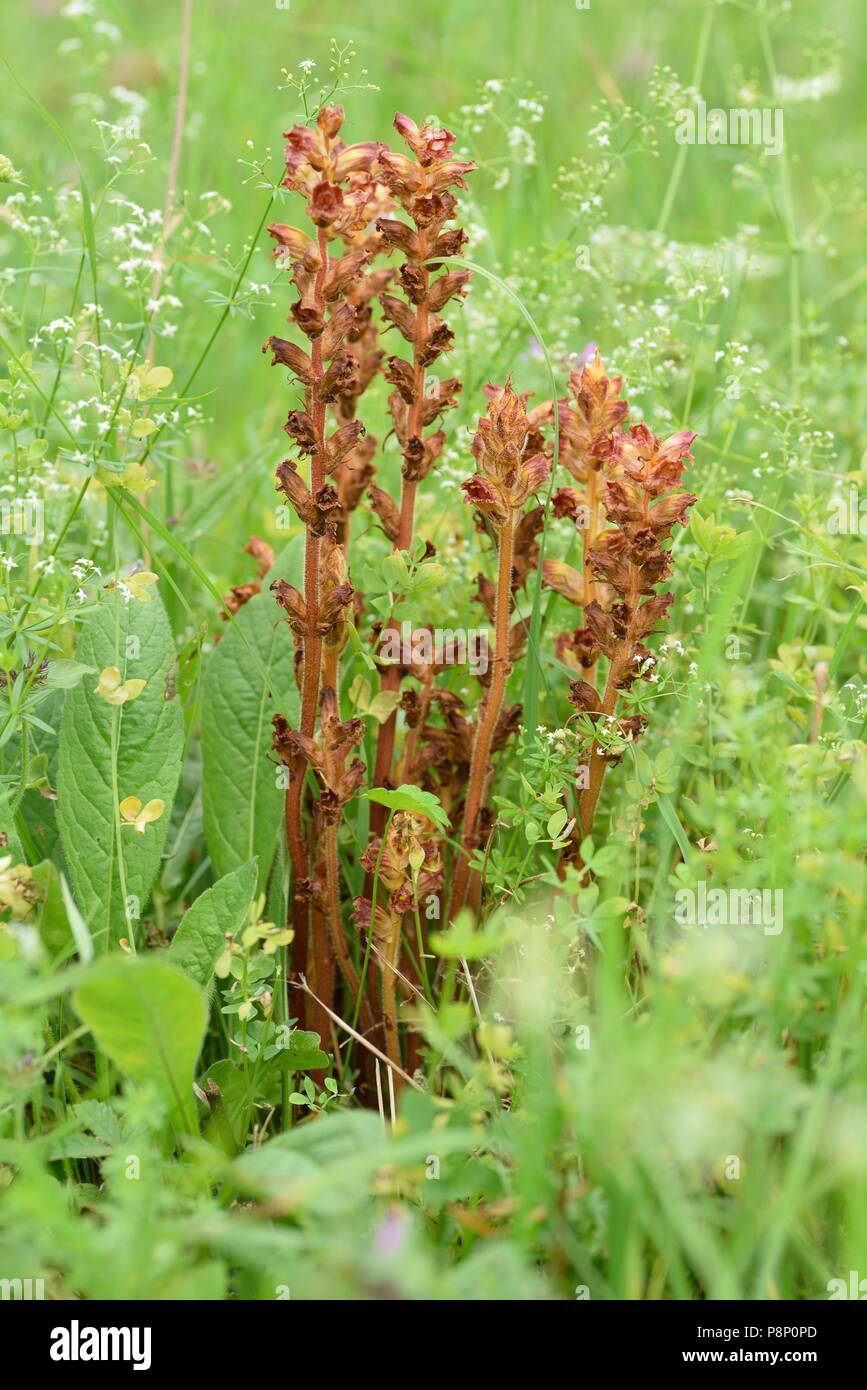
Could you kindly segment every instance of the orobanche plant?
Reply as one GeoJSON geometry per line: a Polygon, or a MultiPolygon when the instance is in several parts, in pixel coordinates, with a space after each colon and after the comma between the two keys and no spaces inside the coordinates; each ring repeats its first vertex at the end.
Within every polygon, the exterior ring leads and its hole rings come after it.
{"type": "Polygon", "coordinates": [[[433,558],[435,548],[417,535],[418,498],[446,445],[445,419],[462,389],[458,378],[432,372],[454,340],[445,312],[465,296],[470,270],[448,265],[464,248],[456,195],[475,166],[454,156],[451,132],[398,115],[393,122],[409,153],[376,142],[344,143],[341,106],[323,106],[313,126],[295,126],[287,133],[285,186],[304,200],[305,226],[269,226],[297,294],[289,313],[301,343],[273,335],[266,344],[299,396],[285,423],[294,451],[277,469],[277,484],[305,529],[303,589],[279,578],[271,586],[292,632],[301,711],[295,728],[281,712],[274,719],[274,748],[286,770],[285,826],[291,870],[292,974],[301,985],[304,1020],[324,1032],[333,1020],[353,1020],[364,1043],[402,1075],[417,1057],[418,1037],[399,1026],[402,1005],[432,998],[428,922],[485,905],[485,849],[497,829],[489,803],[498,760],[520,759],[521,705],[507,701],[512,673],[527,653],[530,599],[541,583],[581,610],[581,624],[553,642],[557,665],[576,674],[570,688],[578,750],[589,774],[561,791],[569,818],[560,848],[584,875],[579,846],[591,832],[606,767],[642,732],[647,716],[619,708],[636,682],[653,676],[654,656],[644,643],[666,617],[674,594],[658,591],[673,570],[668,540],[697,498],[678,489],[695,434],[684,430],[662,442],[642,420],[630,426],[621,377],[607,375],[598,352],[570,376],[568,397],[534,406],[508,382],[487,387],[487,405],[467,450],[476,467],[461,487],[486,558],[475,596],[494,628],[476,673],[478,696],[468,701],[444,678],[449,662],[433,641],[402,649],[393,605],[369,604],[355,582],[353,516],[363,506],[393,547],[388,586],[398,599],[433,558]],[[387,403],[402,465],[399,497],[378,482],[377,445],[360,418],[363,394],[379,373],[392,387],[387,403]],[[343,708],[341,654],[359,635],[379,687],[365,707],[343,708]],[[552,558],[539,567],[539,534],[550,516],[571,519],[583,554],[580,569],[552,558]],[[347,821],[349,807],[365,802],[372,814],[347,821]],[[559,468],[571,475],[570,484],[552,490],[559,468]],[[389,355],[395,329],[405,347],[389,355]]]}

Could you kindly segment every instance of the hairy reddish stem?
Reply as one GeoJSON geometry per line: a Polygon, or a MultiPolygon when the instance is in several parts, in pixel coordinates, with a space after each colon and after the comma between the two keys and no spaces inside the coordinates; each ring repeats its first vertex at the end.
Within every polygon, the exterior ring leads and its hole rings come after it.
{"type": "MultiPolygon", "coordinates": [[[[327,934],[321,930],[321,917],[315,913],[313,939],[309,942],[310,920],[309,900],[299,894],[299,885],[309,877],[309,864],[302,823],[303,765],[291,769],[285,807],[287,837],[293,872],[293,921],[296,937],[311,974],[318,982],[320,995],[329,973],[327,934]]],[[[306,629],[303,641],[300,730],[305,737],[312,738],[315,728],[321,669],[322,640],[317,631],[319,619],[319,539],[308,529],[306,534],[304,576],[304,595],[306,614],[306,629]]],[[[317,338],[311,344],[311,411],[317,446],[311,461],[311,492],[315,493],[324,482],[326,453],[325,434],[326,406],[319,398],[319,386],[324,375],[321,340],[317,338]]],[[[319,229],[318,241],[321,263],[315,279],[314,295],[318,306],[324,312],[324,284],[328,269],[328,245],[324,230],[319,229]]]]}
{"type": "MultiPolygon", "coordinates": [[[[408,414],[407,437],[409,439],[420,432],[420,415],[424,391],[425,369],[420,359],[422,346],[428,332],[428,310],[426,301],[429,282],[429,271],[424,263],[427,255],[426,233],[422,230],[419,234],[419,255],[424,287],[424,298],[418,308],[415,323],[415,339],[413,345],[413,365],[414,381],[413,400],[408,414]]],[[[397,717],[396,709],[379,729],[374,768],[374,785],[380,787],[390,779],[393,759],[397,717]]],[[[417,482],[403,479],[402,486],[399,527],[394,549],[407,551],[412,543],[417,482]]],[[[383,691],[398,691],[400,683],[399,665],[387,666],[382,674],[381,687],[383,691]]],[[[381,835],[387,811],[382,806],[373,805],[371,816],[371,830],[374,835],[381,835]]],[[[398,624],[393,620],[385,631],[399,632],[398,624]]]]}
{"type": "Polygon", "coordinates": [[[476,843],[479,816],[483,803],[493,739],[502,704],[511,667],[509,630],[515,519],[515,512],[510,508],[500,531],[498,575],[495,614],[495,641],[492,680],[482,712],[474,743],[461,837],[462,853],[456,867],[450,905],[450,918],[455,917],[465,903],[470,877],[470,857],[476,843]]]}
{"type": "MultiPolygon", "coordinates": [[[[590,774],[587,787],[583,790],[579,799],[579,816],[583,838],[590,834],[607,764],[605,758],[600,755],[600,745],[594,740],[590,756],[590,774]]],[[[617,646],[611,661],[602,702],[602,716],[612,716],[616,709],[619,691],[618,686],[628,667],[633,638],[628,634],[617,646]]],[[[639,596],[639,575],[633,571],[630,589],[626,600],[631,610],[635,610],[639,596]]]]}

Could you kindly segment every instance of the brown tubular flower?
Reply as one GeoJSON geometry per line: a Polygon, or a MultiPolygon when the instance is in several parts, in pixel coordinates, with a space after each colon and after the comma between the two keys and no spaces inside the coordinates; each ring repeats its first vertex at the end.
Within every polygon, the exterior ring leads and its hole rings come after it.
{"type": "Polygon", "coordinates": [[[274,552],[270,544],[253,535],[244,549],[244,553],[250,556],[256,561],[257,569],[256,579],[234,587],[224,599],[224,611],[222,615],[224,621],[238,612],[252,597],[260,592],[263,579],[274,563],[274,552]]]}
{"type": "MultiPolygon", "coordinates": [[[[277,482],[307,527],[303,597],[287,585],[277,586],[277,599],[287,612],[300,652],[301,709],[298,736],[309,745],[315,730],[324,641],[329,641],[341,603],[324,592],[320,558],[322,537],[336,532],[340,508],[340,491],[325,479],[342,467],[360,440],[363,428],[349,416],[348,399],[355,400],[361,376],[368,369],[352,346],[359,341],[358,303],[353,301],[352,289],[375,249],[363,244],[363,233],[382,209],[385,193],[371,173],[380,147],[374,142],[347,146],[338,136],[345,114],[339,105],[321,108],[314,127],[295,126],[286,134],[284,186],[303,195],[316,236],[280,223],[268,227],[276,243],[275,255],[289,260],[298,297],[290,316],[309,344],[309,351],[275,336],[266,342],[275,362],[288,367],[303,388],[304,408],[290,412],[285,428],[302,454],[310,458],[310,485],[303,483],[292,462],[280,465],[277,482]],[[338,415],[338,429],[327,434],[327,405],[338,415]],[[346,248],[342,255],[331,254],[339,238],[346,248]]],[[[293,873],[293,909],[298,961],[319,961],[323,969],[313,977],[325,979],[327,948],[314,911],[312,951],[308,939],[310,899],[300,888],[309,881],[309,863],[302,822],[303,761],[292,758],[286,800],[286,828],[293,873]]],[[[316,1014],[316,1023],[323,1034],[327,1029],[327,1016],[316,1014]]]]}
{"type": "MultiPolygon", "coordinates": [[[[428,375],[430,368],[451,345],[452,335],[440,313],[451,298],[462,295],[470,273],[463,271],[437,273],[435,258],[458,255],[466,239],[460,228],[445,228],[458,206],[451,188],[464,186],[464,176],[476,166],[450,157],[454,137],[450,132],[427,125],[419,127],[405,115],[395,115],[394,127],[407,143],[414,158],[382,146],[375,173],[403,209],[409,220],[381,216],[375,223],[386,248],[400,252],[403,259],[398,276],[403,298],[385,292],[379,297],[384,315],[411,347],[411,361],[397,355],[390,357],[384,374],[394,388],[389,403],[394,427],[403,455],[400,508],[374,504],[396,549],[408,550],[412,544],[417,485],[427,474],[444,447],[445,435],[441,428],[429,431],[443,413],[455,404],[461,385],[455,378],[438,382],[428,375]]],[[[396,722],[396,712],[380,728],[373,779],[377,786],[387,785],[391,778],[396,722]]],[[[398,690],[401,675],[393,665],[383,672],[382,690],[398,690]]],[[[383,807],[372,807],[373,833],[381,833],[385,817],[383,807]]]]}
{"type": "MultiPolygon", "coordinates": [[[[449,913],[453,918],[466,901],[470,878],[470,857],[477,845],[491,755],[501,719],[501,710],[511,665],[513,640],[510,626],[515,536],[525,503],[548,478],[551,464],[542,452],[527,455],[530,424],[524,399],[507,386],[489,391],[488,415],[481,419],[471,448],[480,472],[462,485],[467,497],[485,517],[493,529],[498,541],[498,571],[494,609],[494,646],[491,664],[493,675],[479,717],[473,748],[464,812],[461,839],[462,852],[455,870],[449,913]]],[[[511,711],[506,724],[515,722],[517,711],[511,711]]]]}
{"type": "MultiPolygon", "coordinates": [[[[341,262],[335,262],[334,278],[326,287],[326,294],[345,293],[347,302],[354,312],[354,323],[346,341],[346,351],[355,363],[350,381],[334,400],[334,417],[348,431],[355,425],[359,399],[380,371],[385,354],[379,347],[379,333],[373,317],[373,305],[396,274],[391,268],[371,269],[370,262],[384,250],[384,239],[376,224],[378,217],[394,210],[394,202],[384,185],[377,183],[374,196],[365,211],[366,226],[344,239],[348,252],[341,262]]],[[[349,517],[358,505],[375,471],[372,462],[378,440],[361,429],[334,466],[334,479],[341,507],[337,536],[345,548],[348,542],[349,517]]]]}
{"type": "MultiPolygon", "coordinates": [[[[686,525],[688,509],[698,500],[692,493],[677,491],[696,433],[687,429],[662,442],[641,422],[626,433],[617,430],[603,470],[602,507],[611,526],[598,535],[586,558],[595,577],[605,583],[612,596],[606,608],[592,599],[583,611],[594,648],[609,660],[605,693],[600,697],[590,681],[573,682],[571,698],[579,710],[614,719],[619,695],[647,672],[653,658],[642,642],[666,617],[675,595],[656,592],[657,586],[672,574],[670,552],[662,547],[676,524],[686,525]]],[[[607,761],[597,741],[593,740],[589,781],[579,800],[579,820],[583,836],[590,834],[607,761]]],[[[645,726],[643,715],[619,721],[620,732],[635,738],[645,726]]]]}
{"type": "MultiPolygon", "coordinates": [[[[601,485],[600,472],[611,456],[617,431],[627,412],[627,401],[620,399],[623,381],[621,376],[608,377],[597,348],[592,358],[581,368],[572,372],[569,379],[569,396],[556,402],[560,439],[559,460],[579,486],[559,488],[551,500],[554,516],[569,518],[582,535],[583,559],[581,572],[557,561],[546,561],[543,567],[543,582],[579,607],[604,596],[597,583],[588,558],[604,520],[601,504],[601,485]]],[[[570,665],[581,664],[593,678],[595,657],[590,646],[577,636],[581,628],[574,635],[578,640],[573,645],[565,634],[559,639],[561,651],[571,651],[570,665]]],[[[553,412],[553,403],[548,403],[549,414],[553,412]]]]}
{"type": "Polygon", "coordinates": [[[419,914],[420,906],[428,896],[442,891],[443,865],[441,842],[433,823],[421,815],[399,811],[392,817],[384,842],[380,836],[372,839],[359,863],[370,876],[376,875],[387,896],[385,904],[377,904],[375,920],[371,929],[371,905],[365,898],[356,901],[356,919],[359,927],[373,932],[373,941],[382,970],[383,1013],[387,1054],[396,1067],[402,1065],[398,1032],[396,999],[403,918],[408,913],[419,914]]]}

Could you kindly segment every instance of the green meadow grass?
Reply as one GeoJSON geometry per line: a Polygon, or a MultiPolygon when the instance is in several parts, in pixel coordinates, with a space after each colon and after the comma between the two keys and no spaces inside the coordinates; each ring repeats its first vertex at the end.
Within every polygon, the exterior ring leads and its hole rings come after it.
{"type": "MultiPolygon", "coordinates": [[[[867,512],[865,393],[862,11],[843,0],[576,7],[565,0],[267,4],[195,0],[187,96],[162,303],[153,309],[151,253],[166,195],[178,80],[181,5],[90,4],[5,7],[0,34],[9,71],[0,145],[2,495],[43,501],[46,534],[35,545],[4,530],[2,804],[0,1090],[0,1277],[45,1277],[54,1295],[96,1298],[363,1298],[820,1299],[853,1269],[867,1279],[867,1053],[864,1048],[867,512]],[[231,920],[247,844],[215,851],[199,799],[217,654],[264,690],[255,634],[220,630],[219,597],[255,573],[242,548],[257,534],[290,563],[300,527],[277,512],[272,474],[289,447],[280,427],[296,396],[259,350],[286,323],[291,287],[270,258],[264,222],[299,218],[301,204],[279,189],[282,132],[304,113],[281,71],[327,73],[331,40],[353,61],[345,102],[348,138],[393,140],[393,113],[439,117],[479,166],[460,202],[476,273],[448,363],[465,385],[441,467],[424,485],[417,532],[436,544],[445,574],[419,620],[472,626],[474,575],[487,563],[459,492],[486,383],[510,378],[539,401],[564,390],[575,357],[595,342],[638,413],[662,436],[688,426],[699,432],[685,483],[700,500],[674,547],[676,606],[642,704],[650,729],[607,776],[594,832],[593,887],[559,893],[546,826],[572,769],[566,672],[554,658],[554,636],[576,620],[562,599],[530,586],[533,642],[508,695],[529,711],[525,740],[499,769],[486,920],[467,938],[484,1022],[477,1028],[446,945],[448,991],[423,1025],[429,1046],[422,1089],[404,1089],[394,1123],[302,1078],[319,1070],[316,1040],[304,1038],[292,1081],[256,1054],[208,969],[195,985],[165,965],[166,946],[188,908],[217,883],[213,921],[231,920]],[[33,661],[111,660],[130,634],[161,648],[184,711],[178,793],[163,791],[158,757],[145,795],[166,799],[152,893],[136,929],[142,996],[117,972],[122,928],[87,909],[87,807],[71,753],[93,678],[67,666],[41,685],[33,661]],[[785,147],[677,144],[675,116],[693,85],[712,108],[777,108],[784,112],[785,147]],[[754,924],[681,926],[677,893],[707,890],[779,892],[780,913],[754,924]],[[166,614],[166,628],[104,587],[144,558],[166,614]],[[157,376],[144,414],[119,372],[124,361],[145,371],[150,339],[157,376]],[[124,470],[137,460],[153,485],[141,494],[124,470]],[[171,1060],[154,1063],[153,1027],[171,1060]]],[[[150,872],[118,817],[108,904],[150,872]]],[[[355,513],[354,545],[371,583],[387,549],[366,512],[355,513]]],[[[344,869],[357,892],[368,807],[359,800],[347,818],[344,869]]],[[[387,388],[378,381],[363,402],[366,424],[385,441],[387,388]]],[[[289,889],[281,862],[262,912],[279,921],[289,889]]],[[[575,533],[552,521],[545,554],[567,559],[575,533]]],[[[143,747],[165,719],[132,703],[143,747]]],[[[362,644],[344,664],[343,697],[366,669],[362,644]]],[[[396,487],[400,458],[392,439],[376,463],[396,487]]],[[[123,797],[123,741],[105,755],[123,797]]]]}

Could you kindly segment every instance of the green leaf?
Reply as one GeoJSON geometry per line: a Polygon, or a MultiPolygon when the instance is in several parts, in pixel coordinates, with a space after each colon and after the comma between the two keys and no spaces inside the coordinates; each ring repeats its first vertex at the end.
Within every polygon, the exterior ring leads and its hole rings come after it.
{"type": "Polygon", "coordinates": [[[692,847],[671,800],[667,795],[660,794],[658,798],[658,805],[664,821],[674,837],[685,859],[688,860],[692,854],[692,847]]]}
{"type": "Polygon", "coordinates": [[[256,888],[256,862],[252,859],[239,868],[226,875],[199,896],[184,915],[169,946],[168,959],[183,970],[201,986],[206,987],[210,982],[216,961],[226,946],[226,933],[238,933],[247,918],[256,888]]]}
{"type": "MultiPolygon", "coordinates": [[[[45,739],[42,746],[46,757],[44,766],[45,781],[42,787],[31,787],[24,793],[19,812],[29,846],[28,855],[30,861],[52,857],[58,838],[55,791],[57,785],[59,750],[58,732],[60,723],[64,694],[61,690],[53,690],[40,705],[40,714],[55,730],[54,736],[45,739]]],[[[20,757],[20,738],[17,734],[11,744],[10,761],[20,757]]],[[[31,771],[34,770],[35,759],[31,759],[31,771]]]]}
{"type": "Polygon", "coordinates": [[[399,691],[381,691],[372,697],[370,683],[365,677],[358,675],[350,686],[349,697],[359,714],[371,716],[380,724],[385,723],[400,703],[401,695],[399,691]]]}
{"type": "Polygon", "coordinates": [[[190,1133],[196,1126],[192,1092],[193,1076],[207,1024],[207,1004],[203,990],[179,969],[156,957],[112,957],[93,967],[72,998],[77,1013],[92,1032],[98,1044],[126,1077],[140,1084],[151,1084],[165,1097],[176,1120],[190,1133]]]}
{"type": "Polygon", "coordinates": [[[568,819],[568,813],[566,809],[560,808],[552,814],[548,820],[546,828],[547,834],[551,839],[556,839],[566,824],[568,819]]]}
{"type": "Polygon", "coordinates": [[[489,920],[483,931],[476,930],[473,915],[469,909],[462,909],[445,933],[431,933],[429,940],[430,948],[436,955],[449,959],[478,960],[499,951],[510,939],[510,930],[503,925],[495,926],[489,920]]]}
{"type": "Polygon", "coordinates": [[[268,1060],[267,1066],[276,1070],[293,1072],[322,1069],[330,1066],[330,1057],[320,1049],[320,1037],[316,1032],[294,1029],[290,1034],[284,1046],[279,1047],[274,1056],[268,1060]]]}
{"type": "Polygon", "coordinates": [[[92,938],[74,900],[65,877],[62,873],[59,877],[61,892],[70,930],[75,941],[77,951],[82,964],[89,964],[94,956],[94,950],[92,938]]]}
{"type": "Polygon", "coordinates": [[[78,685],[85,675],[93,674],[93,668],[80,662],[65,659],[55,661],[50,663],[45,674],[45,684],[52,687],[63,689],[69,689],[78,685]]]}
{"type": "Polygon", "coordinates": [[[40,902],[38,927],[41,940],[52,956],[68,950],[71,944],[71,936],[69,922],[56,866],[51,860],[46,859],[33,867],[33,879],[39,888],[40,902]]]}
{"type": "Polygon", "coordinates": [[[77,1120],[92,1134],[113,1146],[123,1143],[124,1133],[120,1119],[112,1107],[106,1103],[93,1099],[79,1102],[71,1107],[77,1120]]]}
{"type": "Polygon", "coordinates": [[[176,655],[170,627],[160,598],[152,589],[149,603],[125,602],[119,592],[105,598],[84,624],[78,644],[78,656],[97,673],[110,666],[118,667],[124,680],[143,678],[147,683],[138,697],[122,706],[111,706],[96,693],[97,677],[89,677],[66,693],[61,722],[57,814],[63,849],[77,901],[100,948],[129,934],[126,907],[132,897],[130,917],[144,912],[160,863],[183,756],[184,722],[180,704],[166,680],[176,655]],[[118,803],[133,795],[144,804],[155,798],[164,802],[164,812],[141,833],[119,823],[118,803]],[[113,726],[116,730],[117,762],[113,770],[113,726]]]}
{"type": "Polygon", "coordinates": [[[630,905],[629,900],[621,896],[613,896],[598,904],[594,910],[593,915],[596,919],[607,919],[624,915],[630,905]]]}
{"type": "MultiPolygon", "coordinates": [[[[263,585],[264,591],[245,604],[208,659],[203,680],[203,804],[205,836],[214,867],[222,877],[252,858],[257,857],[260,892],[267,881],[282,820],[284,794],[271,753],[273,715],[280,711],[293,725],[298,723],[299,696],[294,678],[294,649],[290,630],[267,588],[270,576],[263,585]]],[[[297,585],[302,583],[304,540],[300,536],[288,545],[272,571],[297,585]]]]}
{"type": "Polygon", "coordinates": [[[393,790],[381,788],[370,789],[362,794],[364,799],[384,806],[391,810],[402,810],[422,815],[430,819],[441,829],[448,830],[449,820],[437,797],[432,793],[420,789],[410,784],[404,784],[393,790]]]}
{"type": "Polygon", "coordinates": [[[712,522],[703,517],[697,508],[693,508],[690,515],[689,528],[693,538],[702,550],[709,555],[713,553],[714,547],[714,530],[712,522]]]}

